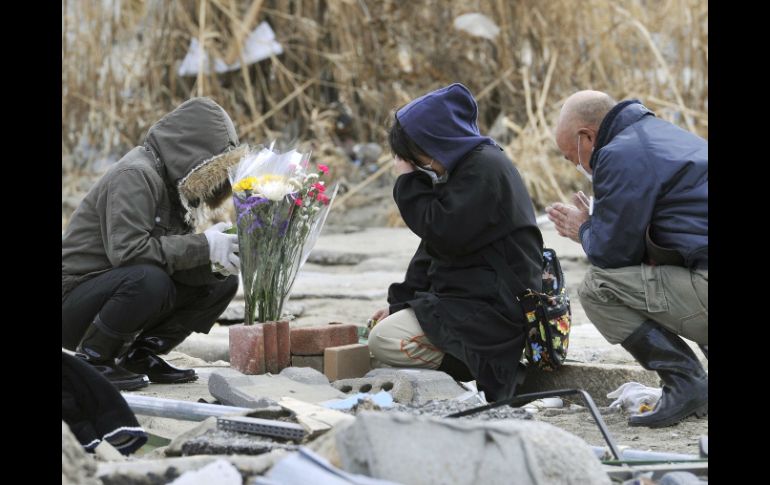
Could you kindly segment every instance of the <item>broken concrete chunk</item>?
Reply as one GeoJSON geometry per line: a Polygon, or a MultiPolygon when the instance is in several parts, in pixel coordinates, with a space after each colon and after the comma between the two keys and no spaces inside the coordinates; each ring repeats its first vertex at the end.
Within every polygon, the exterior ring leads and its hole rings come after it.
{"type": "Polygon", "coordinates": [[[290,396],[311,403],[315,403],[346,396],[329,385],[312,385],[298,382],[281,375],[269,375],[245,376],[229,369],[222,369],[212,373],[209,379],[209,392],[221,402],[228,405],[255,408],[262,408],[274,405],[276,401],[285,396],[290,396]]]}
{"type": "Polygon", "coordinates": [[[217,428],[217,418],[212,416],[199,423],[196,427],[186,431],[173,439],[169,445],[165,448],[165,455],[170,457],[183,455],[182,446],[188,441],[203,435],[209,431],[217,428]]]}
{"type": "Polygon", "coordinates": [[[325,372],[324,371],[324,355],[307,356],[291,355],[291,363],[292,367],[298,368],[303,367],[308,367],[313,369],[321,373],[325,372]]]}
{"type": "MultiPolygon", "coordinates": [[[[150,460],[144,459],[119,462],[99,463],[97,471],[97,477],[102,485],[155,485],[172,481],[188,471],[200,469],[209,464],[223,459],[235,466],[238,470],[242,477],[248,478],[263,474],[288,452],[284,450],[274,450],[267,454],[256,456],[226,456],[208,455],[150,460]]],[[[219,482],[207,482],[211,485],[219,482]]]]}
{"type": "Polygon", "coordinates": [[[242,485],[242,478],[238,470],[234,466],[224,459],[219,459],[197,470],[185,472],[168,485],[207,485],[213,483],[221,485],[242,485]]]}
{"type": "Polygon", "coordinates": [[[281,371],[279,375],[286,377],[297,382],[313,385],[329,385],[330,383],[328,378],[321,372],[311,367],[287,367],[281,371]]]}
{"type": "Polygon", "coordinates": [[[93,458],[86,453],[83,447],[77,440],[67,424],[62,419],[62,485],[101,485],[100,480],[95,477],[97,466],[93,458]]]}
{"type": "Polygon", "coordinates": [[[547,423],[531,421],[481,422],[419,417],[396,413],[362,412],[354,423],[336,433],[336,442],[343,469],[349,472],[402,483],[439,484],[511,483],[512,476],[519,485],[552,483],[609,485],[610,481],[592,450],[582,439],[547,423]]]}
{"type": "Polygon", "coordinates": [[[396,402],[404,404],[420,405],[432,400],[441,400],[452,399],[466,392],[454,379],[444,372],[425,369],[387,368],[372,369],[363,378],[355,379],[343,379],[336,381],[331,385],[344,392],[376,392],[383,390],[390,392],[396,402]]]}
{"type": "Polygon", "coordinates": [[[238,432],[215,429],[209,430],[199,436],[189,439],[182,444],[181,448],[183,456],[198,455],[258,455],[270,452],[275,449],[279,449],[292,451],[296,449],[297,445],[281,443],[270,438],[238,432]]]}
{"type": "Polygon", "coordinates": [[[108,441],[104,440],[99,443],[94,450],[95,458],[99,461],[122,461],[127,458],[122,454],[113,446],[108,442],[108,441]]]}

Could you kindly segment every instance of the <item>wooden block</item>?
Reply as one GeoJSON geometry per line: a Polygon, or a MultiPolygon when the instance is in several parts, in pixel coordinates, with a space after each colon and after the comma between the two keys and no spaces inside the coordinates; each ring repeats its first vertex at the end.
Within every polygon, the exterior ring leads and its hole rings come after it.
{"type": "Polygon", "coordinates": [[[343,346],[331,347],[326,348],[324,352],[324,374],[332,381],[342,379],[363,377],[371,368],[370,364],[371,360],[368,345],[362,344],[352,344],[343,346]]]}

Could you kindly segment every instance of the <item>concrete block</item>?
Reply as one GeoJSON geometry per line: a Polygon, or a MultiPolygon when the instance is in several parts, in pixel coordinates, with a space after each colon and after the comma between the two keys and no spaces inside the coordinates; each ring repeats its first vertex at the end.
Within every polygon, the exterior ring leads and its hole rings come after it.
{"type": "Polygon", "coordinates": [[[452,399],[466,392],[453,378],[444,372],[435,370],[414,368],[378,368],[372,370],[366,374],[365,378],[398,378],[404,380],[410,384],[413,393],[412,404],[423,404],[431,400],[443,400],[452,399]]]}
{"type": "Polygon", "coordinates": [[[345,324],[338,322],[332,322],[327,325],[310,327],[292,328],[290,336],[292,355],[322,355],[326,347],[334,347],[351,344],[358,343],[357,326],[350,324],[345,324]]]}
{"type": "Polygon", "coordinates": [[[614,399],[606,398],[607,394],[615,390],[627,382],[637,382],[649,387],[660,387],[659,378],[655,372],[644,370],[642,366],[568,362],[557,371],[547,372],[531,367],[527,369],[525,380],[517,389],[516,393],[520,394],[560,389],[583,389],[589,393],[598,406],[608,406],[614,399]]]}
{"type": "Polygon", "coordinates": [[[370,355],[368,345],[360,344],[359,343],[335,347],[327,347],[324,351],[324,372],[331,382],[340,379],[363,377],[370,369],[370,355]]]}
{"type": "Polygon", "coordinates": [[[322,355],[305,356],[291,355],[291,361],[292,367],[308,367],[316,370],[322,374],[324,370],[324,356],[322,355]]]}
{"type": "MultiPolygon", "coordinates": [[[[314,385],[329,385],[330,383],[328,378],[321,372],[311,367],[306,366],[304,367],[288,367],[282,370],[279,375],[283,376],[298,382],[314,385]]],[[[321,358],[319,356],[315,358],[321,358]]]]}

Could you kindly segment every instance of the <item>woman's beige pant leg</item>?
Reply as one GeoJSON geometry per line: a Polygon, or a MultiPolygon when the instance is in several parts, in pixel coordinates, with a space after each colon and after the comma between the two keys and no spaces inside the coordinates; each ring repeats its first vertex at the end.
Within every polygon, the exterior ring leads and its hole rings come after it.
{"type": "Polygon", "coordinates": [[[442,361],[444,353],[435,347],[427,338],[421,328],[414,312],[410,307],[390,315],[375,325],[371,331],[368,339],[369,349],[376,359],[385,364],[397,367],[411,367],[433,369],[437,369],[442,361]]]}

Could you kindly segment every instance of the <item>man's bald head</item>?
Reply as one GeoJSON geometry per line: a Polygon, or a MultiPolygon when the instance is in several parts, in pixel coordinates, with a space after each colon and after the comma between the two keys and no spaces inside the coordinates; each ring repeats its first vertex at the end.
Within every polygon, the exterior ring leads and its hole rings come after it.
{"type": "Polygon", "coordinates": [[[589,90],[584,90],[576,93],[567,98],[561,110],[557,124],[556,133],[556,141],[560,150],[569,158],[568,152],[572,151],[572,147],[575,143],[575,137],[583,131],[590,131],[593,139],[598,131],[601,122],[606,115],[617,103],[614,99],[604,92],[589,90]]]}

